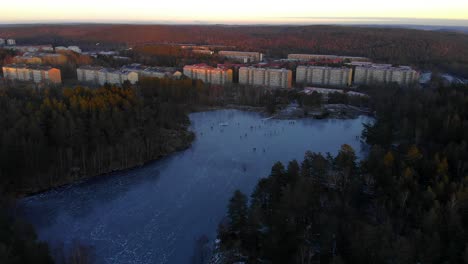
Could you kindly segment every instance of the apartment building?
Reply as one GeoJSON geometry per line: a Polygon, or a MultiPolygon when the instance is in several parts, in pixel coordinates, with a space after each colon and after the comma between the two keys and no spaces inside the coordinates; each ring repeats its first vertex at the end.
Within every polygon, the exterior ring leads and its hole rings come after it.
{"type": "Polygon", "coordinates": [[[3,67],[3,74],[5,79],[13,80],[26,81],[31,81],[37,83],[44,83],[61,84],[61,74],[60,70],[49,66],[34,65],[16,64],[11,64],[3,67]]]}
{"type": "Polygon", "coordinates": [[[20,56],[15,56],[13,59],[14,63],[19,64],[43,64],[62,65],[66,63],[67,61],[67,57],[61,54],[49,53],[27,52],[20,56]]]}
{"type": "Polygon", "coordinates": [[[241,67],[239,70],[239,83],[242,84],[257,86],[263,86],[273,88],[292,88],[292,71],[285,69],[258,68],[252,67],[241,67]]]}
{"type": "Polygon", "coordinates": [[[192,53],[203,55],[208,55],[210,56],[214,54],[214,51],[202,49],[195,49],[191,51],[193,52],[192,53]]]}
{"type": "Polygon", "coordinates": [[[52,46],[53,45],[28,45],[16,46],[13,44],[8,44],[8,39],[6,44],[11,45],[6,47],[5,48],[22,52],[53,52],[54,50],[52,46]]]}
{"type": "Polygon", "coordinates": [[[7,39],[6,42],[6,44],[10,46],[15,45],[16,45],[16,41],[13,39],[7,39]]]}
{"type": "Polygon", "coordinates": [[[415,70],[408,66],[404,66],[394,67],[388,64],[363,64],[355,67],[354,83],[360,85],[368,85],[380,83],[389,83],[394,82],[402,86],[407,86],[418,81],[419,79],[419,73],[415,70]]]}
{"type": "Polygon", "coordinates": [[[205,83],[207,83],[219,85],[223,85],[227,84],[232,83],[233,77],[233,72],[231,69],[223,68],[216,68],[209,66],[205,64],[197,64],[195,65],[188,65],[184,66],[183,71],[184,75],[192,79],[196,79],[201,80],[205,83]]]}
{"type": "Polygon", "coordinates": [[[150,67],[146,66],[136,63],[128,65],[126,65],[121,67],[121,70],[126,71],[132,71],[137,73],[139,77],[139,78],[146,77],[167,78],[179,79],[182,75],[182,73],[175,68],[171,67],[150,67]]]}
{"type": "Polygon", "coordinates": [[[105,68],[98,66],[83,66],[77,69],[77,73],[78,81],[88,83],[103,85],[106,83],[116,85],[120,85],[124,83],[127,79],[131,84],[135,84],[138,80],[138,73],[131,71],[109,68],[105,68]]]}
{"type": "Polygon", "coordinates": [[[6,41],[5,43],[5,39],[1,38],[0,39],[0,46],[1,46],[5,45],[6,41]]]}
{"type": "Polygon", "coordinates": [[[83,51],[77,46],[69,46],[67,47],[63,46],[57,46],[54,48],[55,52],[68,51],[72,51],[77,53],[81,53],[83,51]]]}
{"type": "Polygon", "coordinates": [[[263,59],[263,54],[259,52],[252,52],[232,51],[219,51],[219,55],[226,58],[238,61],[245,63],[254,62],[261,62],[263,59]]]}
{"type": "Polygon", "coordinates": [[[352,69],[344,67],[339,68],[337,67],[311,66],[298,66],[296,70],[296,83],[301,84],[313,85],[324,86],[334,86],[339,87],[350,86],[352,83],[352,69]]]}
{"type": "Polygon", "coordinates": [[[343,60],[348,59],[346,60],[355,61],[370,61],[370,59],[364,57],[346,56],[331,55],[313,54],[289,54],[288,57],[289,60],[307,61],[320,60],[337,60],[335,59],[343,60]]]}
{"type": "Polygon", "coordinates": [[[80,47],[76,46],[67,46],[69,47],[62,46],[58,46],[54,48],[55,52],[61,52],[66,51],[64,52],[71,51],[78,53],[81,53],[81,51],[80,47]]]}

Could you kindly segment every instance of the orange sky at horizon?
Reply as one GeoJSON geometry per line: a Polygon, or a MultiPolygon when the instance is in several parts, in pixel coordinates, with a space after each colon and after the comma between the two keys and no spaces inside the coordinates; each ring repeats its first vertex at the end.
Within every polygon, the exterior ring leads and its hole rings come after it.
{"type": "Polygon", "coordinates": [[[395,0],[378,2],[374,0],[335,1],[313,2],[309,0],[298,0],[291,2],[258,0],[254,1],[240,0],[234,2],[201,0],[195,1],[180,0],[176,2],[139,0],[130,1],[116,0],[82,0],[78,2],[70,2],[62,0],[23,0],[3,3],[0,12],[0,23],[7,23],[67,21],[72,22],[124,22],[128,21],[139,22],[150,22],[157,21],[180,23],[202,22],[211,23],[304,23],[312,22],[317,23],[395,23],[395,21],[438,20],[442,23],[446,21],[453,20],[455,24],[468,24],[468,1],[454,0],[410,0],[395,0]]]}

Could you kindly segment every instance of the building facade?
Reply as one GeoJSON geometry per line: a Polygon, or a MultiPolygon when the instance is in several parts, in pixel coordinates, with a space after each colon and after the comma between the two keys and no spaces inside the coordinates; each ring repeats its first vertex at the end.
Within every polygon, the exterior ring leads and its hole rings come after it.
{"type": "Polygon", "coordinates": [[[77,46],[67,46],[69,47],[61,46],[57,46],[54,48],[55,52],[66,51],[72,51],[77,53],[81,53],[83,51],[77,46]]]}
{"type": "Polygon", "coordinates": [[[210,56],[214,54],[214,52],[210,50],[200,49],[194,49],[193,48],[192,53],[203,55],[208,55],[210,56]]]}
{"type": "Polygon", "coordinates": [[[5,47],[5,48],[22,52],[53,52],[54,50],[55,49],[51,46],[53,45],[27,45],[17,46],[13,44],[8,44],[8,39],[6,43],[12,47],[5,47]]]}
{"type": "Polygon", "coordinates": [[[368,65],[355,66],[354,83],[360,85],[367,85],[383,83],[390,83],[394,82],[402,86],[408,86],[418,81],[419,79],[419,73],[415,70],[410,67],[406,66],[393,67],[387,64],[368,64],[368,65]]]}
{"type": "Polygon", "coordinates": [[[15,56],[13,59],[14,63],[19,64],[41,64],[58,65],[62,65],[66,63],[67,61],[67,57],[61,54],[49,53],[30,52],[26,52],[21,56],[15,56]]]}
{"type": "Polygon", "coordinates": [[[203,64],[198,64],[196,65],[188,65],[184,66],[183,71],[184,75],[192,79],[197,79],[207,83],[219,85],[223,85],[232,83],[233,77],[233,72],[231,69],[223,68],[216,68],[203,64]]]}
{"type": "Polygon", "coordinates": [[[257,86],[263,86],[273,88],[282,88],[286,89],[292,87],[292,71],[285,69],[272,69],[266,68],[244,67],[239,68],[239,83],[241,84],[257,86]]]}
{"type": "Polygon", "coordinates": [[[12,46],[12,45],[16,45],[16,41],[13,39],[7,39],[6,42],[6,44],[12,46]]]}
{"type": "Polygon", "coordinates": [[[89,83],[99,85],[103,85],[107,83],[114,85],[122,85],[125,81],[129,81],[132,85],[139,81],[138,74],[136,72],[117,69],[98,67],[100,66],[83,66],[77,69],[77,77],[79,82],[89,83]]]}
{"type": "Polygon", "coordinates": [[[315,85],[324,86],[334,86],[339,87],[350,86],[352,83],[352,69],[344,67],[339,68],[335,67],[313,66],[298,66],[296,70],[296,83],[301,84],[315,85]]]}
{"type": "Polygon", "coordinates": [[[245,63],[254,62],[261,62],[263,59],[263,54],[259,52],[252,52],[232,51],[219,51],[219,55],[226,58],[231,59],[245,63]]]}
{"type": "Polygon", "coordinates": [[[3,74],[5,79],[13,80],[26,81],[31,81],[37,83],[44,83],[61,84],[61,74],[60,70],[49,66],[32,65],[16,64],[11,64],[3,67],[3,74]]]}
{"type": "Polygon", "coordinates": [[[1,46],[5,45],[6,41],[5,43],[5,39],[1,38],[0,39],[0,46],[1,46]]]}
{"type": "Polygon", "coordinates": [[[171,67],[150,67],[146,66],[136,63],[128,65],[126,65],[121,67],[121,70],[126,71],[130,71],[135,72],[138,74],[139,78],[145,77],[166,78],[179,79],[182,75],[182,73],[175,68],[171,67]]]}

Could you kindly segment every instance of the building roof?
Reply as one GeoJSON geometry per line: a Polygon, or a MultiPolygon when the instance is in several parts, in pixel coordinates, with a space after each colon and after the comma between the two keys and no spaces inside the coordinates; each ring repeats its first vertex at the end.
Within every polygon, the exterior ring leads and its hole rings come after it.
{"type": "Polygon", "coordinates": [[[131,71],[142,72],[152,73],[150,72],[165,73],[173,73],[177,71],[176,68],[170,67],[159,67],[157,66],[151,67],[136,63],[133,63],[133,64],[121,66],[121,70],[131,71]]]}
{"type": "Polygon", "coordinates": [[[351,69],[347,67],[342,66],[344,67],[339,67],[325,66],[309,65],[301,65],[296,68],[306,68],[323,69],[349,69],[347,70],[351,69]]]}
{"type": "Polygon", "coordinates": [[[255,52],[239,51],[219,51],[219,54],[226,53],[231,53],[235,54],[235,53],[239,54],[252,55],[257,55],[261,53],[259,52],[255,52]]]}
{"type": "Polygon", "coordinates": [[[76,69],[87,70],[100,70],[104,68],[101,66],[85,65],[84,66],[80,66],[80,67],[76,69]]]}
{"type": "Polygon", "coordinates": [[[213,70],[222,71],[226,71],[230,70],[230,69],[222,67],[220,68],[215,68],[206,64],[202,63],[201,64],[187,65],[183,67],[185,68],[200,69],[213,70]]]}
{"type": "Polygon", "coordinates": [[[379,70],[377,69],[385,70],[404,71],[414,71],[414,69],[409,66],[393,66],[390,64],[360,64],[362,65],[357,65],[356,68],[365,68],[374,69],[379,70]]]}
{"type": "Polygon", "coordinates": [[[46,71],[53,69],[57,69],[55,68],[50,66],[44,65],[37,65],[19,64],[7,64],[9,65],[5,65],[4,68],[10,68],[23,69],[40,70],[48,70],[46,71]]]}
{"type": "Polygon", "coordinates": [[[242,67],[239,69],[253,69],[267,71],[275,71],[279,72],[290,71],[290,70],[283,68],[279,69],[275,68],[261,67],[247,66],[249,67],[242,67]]]}

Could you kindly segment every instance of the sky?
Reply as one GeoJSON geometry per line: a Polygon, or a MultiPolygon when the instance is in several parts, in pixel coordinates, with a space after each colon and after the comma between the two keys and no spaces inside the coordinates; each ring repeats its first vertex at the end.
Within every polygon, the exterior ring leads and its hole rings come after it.
{"type": "Polygon", "coordinates": [[[70,22],[85,22],[98,23],[102,22],[125,23],[196,23],[255,24],[417,24],[463,26],[468,26],[468,0],[388,0],[384,1],[372,0],[296,0],[290,1],[280,0],[238,0],[234,1],[182,0],[173,1],[163,0],[81,0],[77,1],[59,0],[22,0],[20,1],[5,1],[0,8],[0,23],[70,22]]]}

